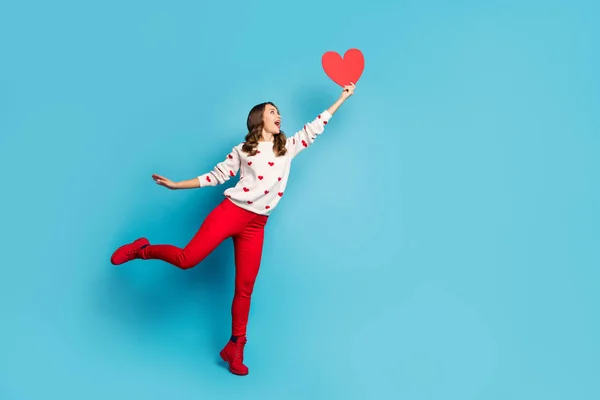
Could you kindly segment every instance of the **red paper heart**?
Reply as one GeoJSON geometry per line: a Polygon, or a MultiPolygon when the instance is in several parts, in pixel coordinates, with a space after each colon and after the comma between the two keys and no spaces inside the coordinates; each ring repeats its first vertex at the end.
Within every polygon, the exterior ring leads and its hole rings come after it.
{"type": "Polygon", "coordinates": [[[322,65],[325,72],[334,82],[343,87],[351,84],[352,81],[355,85],[363,73],[364,67],[364,57],[361,51],[355,48],[347,50],[343,58],[337,52],[331,51],[326,52],[322,57],[322,65]]]}

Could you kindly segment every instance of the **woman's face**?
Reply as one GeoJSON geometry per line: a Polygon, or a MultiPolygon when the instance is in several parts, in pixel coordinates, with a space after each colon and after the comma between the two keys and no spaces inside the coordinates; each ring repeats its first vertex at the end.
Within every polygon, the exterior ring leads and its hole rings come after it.
{"type": "Polygon", "coordinates": [[[279,134],[281,125],[281,117],[276,107],[272,106],[274,105],[267,104],[263,113],[263,118],[264,130],[272,134],[279,134]]]}

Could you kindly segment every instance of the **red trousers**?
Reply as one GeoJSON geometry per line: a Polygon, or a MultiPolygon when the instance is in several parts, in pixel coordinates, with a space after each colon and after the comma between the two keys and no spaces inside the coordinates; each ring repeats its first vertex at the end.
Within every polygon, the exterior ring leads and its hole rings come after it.
{"type": "Polygon", "coordinates": [[[260,215],[240,208],[228,199],[224,199],[207,217],[191,241],[182,249],[175,246],[166,244],[150,245],[140,251],[141,259],[159,259],[183,269],[188,269],[194,267],[207,257],[216,247],[229,237],[233,238],[235,254],[235,289],[231,311],[232,315],[232,336],[245,336],[249,313],[251,297],[261,261],[264,236],[264,229],[268,216],[260,215]]]}

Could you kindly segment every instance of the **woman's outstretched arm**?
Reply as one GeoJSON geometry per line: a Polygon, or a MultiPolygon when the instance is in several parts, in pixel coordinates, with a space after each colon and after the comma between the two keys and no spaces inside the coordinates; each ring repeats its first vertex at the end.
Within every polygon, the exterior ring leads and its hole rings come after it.
{"type": "Polygon", "coordinates": [[[287,139],[286,147],[290,152],[292,158],[296,157],[301,152],[312,144],[316,140],[317,136],[324,132],[326,123],[328,123],[332,116],[338,109],[354,92],[355,84],[350,84],[352,85],[345,86],[341,95],[329,108],[318,115],[312,122],[306,123],[302,129],[287,139]]]}
{"type": "Polygon", "coordinates": [[[214,186],[224,183],[232,177],[236,176],[240,168],[240,156],[238,153],[240,146],[235,146],[223,161],[217,164],[211,171],[192,179],[175,182],[154,173],[152,177],[155,181],[158,184],[173,190],[180,189],[192,189],[209,186],[214,186]]]}
{"type": "Polygon", "coordinates": [[[345,86],[340,96],[336,101],[336,102],[329,107],[327,111],[332,115],[336,112],[339,107],[351,96],[352,96],[354,91],[355,87],[354,83],[351,83],[351,85],[345,86]]]}
{"type": "Polygon", "coordinates": [[[157,184],[163,186],[172,190],[181,189],[185,189],[200,188],[200,183],[198,178],[191,179],[178,182],[175,182],[165,177],[153,173],[152,177],[157,184]]]}

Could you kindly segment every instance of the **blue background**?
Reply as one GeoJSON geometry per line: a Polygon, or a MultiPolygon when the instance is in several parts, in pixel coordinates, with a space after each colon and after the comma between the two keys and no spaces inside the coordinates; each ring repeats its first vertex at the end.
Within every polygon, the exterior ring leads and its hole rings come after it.
{"type": "Polygon", "coordinates": [[[0,281],[0,399],[376,399],[599,399],[599,316],[599,99],[598,6],[591,1],[476,1],[308,2],[208,2],[105,1],[5,2],[0,8],[0,127],[2,277],[0,281]],[[287,196],[269,220],[262,266],[253,297],[246,355],[250,376],[231,376],[217,354],[230,335],[230,306],[233,293],[233,255],[230,241],[222,245],[200,266],[186,272],[159,261],[136,261],[117,268],[108,262],[114,248],[143,234],[153,242],[185,245],[228,186],[175,192],[153,184],[152,172],[183,181],[210,170],[245,134],[245,119],[252,105],[271,99],[280,107],[288,135],[333,103],[342,91],[322,72],[320,56],[329,49],[342,53],[353,47],[363,50],[367,64],[354,96],[343,105],[318,141],[295,161],[287,196]]]}

